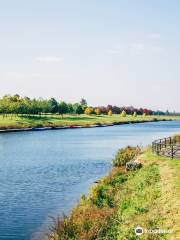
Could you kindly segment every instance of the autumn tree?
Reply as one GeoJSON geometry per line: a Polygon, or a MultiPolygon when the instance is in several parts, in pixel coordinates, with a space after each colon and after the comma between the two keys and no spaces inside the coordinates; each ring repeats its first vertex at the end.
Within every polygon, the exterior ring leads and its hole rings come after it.
{"type": "Polygon", "coordinates": [[[88,115],[92,114],[93,112],[93,108],[92,107],[88,107],[86,108],[84,113],[88,115]]]}
{"type": "Polygon", "coordinates": [[[97,116],[98,115],[101,115],[101,109],[100,108],[96,108],[95,112],[97,116]]]}
{"type": "Polygon", "coordinates": [[[111,110],[112,112],[112,107],[113,109],[112,105],[107,105],[106,110],[107,108],[107,112],[109,112],[111,110]]]}
{"type": "Polygon", "coordinates": [[[85,106],[87,106],[87,102],[86,99],[82,98],[80,102],[80,105],[85,106]]]}
{"type": "Polygon", "coordinates": [[[109,110],[108,112],[108,116],[112,116],[112,110],[109,110]]]}

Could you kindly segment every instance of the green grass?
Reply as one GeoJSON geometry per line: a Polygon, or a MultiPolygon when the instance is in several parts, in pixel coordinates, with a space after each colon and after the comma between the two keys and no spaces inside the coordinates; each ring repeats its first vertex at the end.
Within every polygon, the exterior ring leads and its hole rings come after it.
{"type": "Polygon", "coordinates": [[[134,118],[131,116],[124,117],[120,117],[120,115],[106,116],[108,115],[99,115],[101,116],[91,115],[92,116],[81,114],[83,115],[64,115],[63,119],[60,115],[41,115],[43,116],[36,115],[26,116],[28,115],[19,116],[15,116],[9,115],[5,117],[4,118],[1,114],[0,117],[0,129],[15,128],[37,127],[45,127],[72,126],[83,126],[87,127],[91,125],[115,124],[131,122],[153,121],[154,119],[161,120],[180,120],[180,117],[162,116],[145,116],[147,117],[138,116],[134,118]]]}
{"type": "Polygon", "coordinates": [[[180,239],[180,182],[180,160],[173,160],[163,157],[154,155],[149,148],[138,157],[143,166],[140,170],[127,172],[121,167],[113,168],[112,172],[106,177],[102,179],[92,188],[88,197],[82,197],[78,206],[74,208],[70,216],[55,222],[53,229],[53,234],[50,234],[49,239],[58,240],[107,240],[136,240],[140,239],[145,240],[171,240],[180,239]],[[169,234],[159,234],[145,233],[140,237],[136,236],[134,229],[140,225],[143,229],[152,230],[161,229],[173,231],[169,234]]]}
{"type": "MultiPolygon", "coordinates": [[[[160,183],[160,176],[158,166],[155,164],[151,164],[147,167],[142,169],[138,172],[130,175],[127,183],[124,187],[121,193],[120,203],[119,205],[117,221],[119,222],[118,227],[117,235],[119,240],[123,240],[138,239],[134,233],[134,229],[138,226],[149,229],[155,228],[160,226],[161,222],[160,218],[154,214],[151,216],[151,212],[157,199],[161,196],[161,191],[159,181],[160,183]],[[145,218],[148,216],[148,219],[145,218]]],[[[147,237],[143,238],[147,240],[147,237]]]]}
{"type": "Polygon", "coordinates": [[[144,240],[153,239],[153,240],[160,239],[180,239],[180,227],[179,223],[180,217],[179,201],[180,193],[180,160],[171,160],[168,158],[155,156],[149,149],[141,157],[141,162],[145,165],[142,169],[136,172],[130,174],[128,180],[123,187],[123,189],[119,195],[119,207],[116,219],[118,223],[116,226],[116,234],[118,240],[131,240],[140,239],[144,240]],[[140,238],[135,235],[134,230],[137,226],[140,226],[144,229],[160,229],[171,230],[172,234],[153,234],[149,233],[143,234],[140,238]]]}

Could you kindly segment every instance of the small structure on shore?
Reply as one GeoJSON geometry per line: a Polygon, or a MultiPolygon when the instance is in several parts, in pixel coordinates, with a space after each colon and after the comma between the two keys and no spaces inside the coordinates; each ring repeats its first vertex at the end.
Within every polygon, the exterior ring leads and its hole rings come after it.
{"type": "Polygon", "coordinates": [[[132,170],[137,170],[141,168],[142,167],[142,163],[141,163],[138,161],[130,161],[126,163],[126,169],[127,171],[132,170]]]}

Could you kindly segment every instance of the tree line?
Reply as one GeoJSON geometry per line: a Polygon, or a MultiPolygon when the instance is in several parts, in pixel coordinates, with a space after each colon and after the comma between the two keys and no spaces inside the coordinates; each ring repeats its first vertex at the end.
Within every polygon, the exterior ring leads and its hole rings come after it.
{"type": "Polygon", "coordinates": [[[55,98],[45,99],[40,98],[38,99],[34,99],[36,98],[31,99],[28,97],[21,97],[17,94],[12,96],[10,95],[6,95],[0,99],[0,113],[3,114],[55,114],[61,114],[61,115],[69,113],[70,114],[80,114],[84,113],[85,108],[85,104],[77,103],[73,104],[64,102],[65,101],[58,102],[55,98]]]}
{"type": "MultiPolygon", "coordinates": [[[[102,106],[92,107],[88,106],[87,101],[82,98],[80,102],[72,104],[73,103],[67,103],[63,101],[58,102],[55,98],[45,99],[40,98],[38,99],[34,98],[32,99],[28,97],[22,97],[17,94],[13,95],[6,95],[0,99],[0,114],[6,115],[7,114],[25,114],[29,115],[34,114],[61,114],[59,115],[68,114],[98,114],[96,115],[104,114],[108,114],[108,115],[124,113],[128,114],[149,115],[154,115],[159,114],[149,109],[129,107],[121,107],[109,105],[107,106],[102,106]]],[[[161,114],[166,114],[163,112],[158,112],[161,114]]]]}

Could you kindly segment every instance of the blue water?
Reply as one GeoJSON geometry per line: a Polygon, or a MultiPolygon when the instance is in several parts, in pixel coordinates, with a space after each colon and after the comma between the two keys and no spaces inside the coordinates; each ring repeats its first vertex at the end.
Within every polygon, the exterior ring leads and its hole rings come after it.
{"type": "Polygon", "coordinates": [[[180,131],[180,121],[175,122],[163,122],[115,126],[111,127],[83,129],[54,130],[48,131],[8,133],[0,135],[0,240],[8,239],[19,240],[40,239],[41,234],[51,222],[49,216],[57,216],[57,214],[68,213],[74,204],[76,204],[81,194],[83,193],[87,194],[92,183],[107,173],[111,167],[111,161],[118,148],[128,145],[145,145],[150,144],[155,139],[171,135],[180,131]]]}

